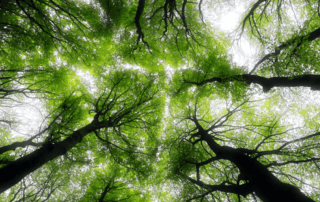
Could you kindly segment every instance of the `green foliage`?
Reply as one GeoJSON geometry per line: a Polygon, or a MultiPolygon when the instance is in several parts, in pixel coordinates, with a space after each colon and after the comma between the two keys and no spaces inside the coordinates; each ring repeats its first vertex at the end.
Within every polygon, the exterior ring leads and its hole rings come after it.
{"type": "MultiPolygon", "coordinates": [[[[233,40],[208,23],[204,25],[201,7],[202,1],[197,3],[183,0],[167,1],[129,1],[99,0],[89,1],[53,0],[16,0],[0,6],[0,148],[0,169],[24,157],[32,156],[38,149],[60,144],[69,138],[82,139],[66,153],[53,158],[36,171],[26,174],[22,180],[0,195],[0,201],[142,201],[239,201],[253,201],[257,197],[253,192],[245,198],[234,191],[210,190],[210,185],[244,185],[246,180],[237,181],[241,168],[228,158],[215,159],[219,154],[204,139],[204,132],[213,140],[217,148],[230,148],[256,160],[280,180],[295,185],[315,200],[319,200],[319,109],[317,101],[307,102],[308,97],[302,91],[303,105],[297,99],[298,93],[294,91],[275,89],[263,95],[260,87],[244,82],[244,74],[248,74],[249,64],[244,67],[234,63],[229,53],[233,40]],[[27,118],[38,116],[41,120],[34,124],[28,123],[27,118]],[[22,117],[16,110],[22,106],[25,111],[22,117]],[[39,112],[27,114],[30,106],[39,112]],[[5,151],[6,146],[13,146],[5,151]]],[[[247,8],[240,29],[254,43],[268,52],[270,56],[262,62],[255,73],[261,76],[284,76],[291,79],[307,74],[319,74],[319,39],[313,32],[319,28],[318,1],[291,1],[292,9],[299,14],[303,22],[293,25],[290,2],[273,0],[262,3],[253,10],[254,2],[247,8]]]]}

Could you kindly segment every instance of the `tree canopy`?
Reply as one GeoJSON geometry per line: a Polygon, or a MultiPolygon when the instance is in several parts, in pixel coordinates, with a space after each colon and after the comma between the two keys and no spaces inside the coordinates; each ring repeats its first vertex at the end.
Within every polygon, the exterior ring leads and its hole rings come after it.
{"type": "Polygon", "coordinates": [[[318,1],[304,0],[251,0],[239,2],[168,0],[151,1],[75,0],[9,0],[0,4],[0,201],[78,201],[82,202],[133,201],[282,201],[320,201],[320,98],[319,48],[320,44],[320,5],[318,1]],[[228,15],[227,11],[242,7],[237,26],[230,34],[219,29],[217,20],[209,17],[210,12],[222,16],[228,15]],[[248,40],[256,52],[254,64],[236,62],[230,50],[243,40],[248,40]]]}

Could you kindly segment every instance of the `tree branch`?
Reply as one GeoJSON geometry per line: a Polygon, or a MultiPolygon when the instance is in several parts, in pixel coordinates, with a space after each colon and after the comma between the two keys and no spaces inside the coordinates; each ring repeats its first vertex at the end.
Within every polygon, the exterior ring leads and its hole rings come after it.
{"type": "Polygon", "coordinates": [[[280,54],[282,50],[292,45],[298,41],[299,41],[295,47],[293,51],[294,54],[296,52],[298,47],[299,47],[306,41],[310,42],[320,37],[320,28],[319,28],[308,34],[302,36],[298,36],[294,38],[282,43],[282,44],[275,48],[275,52],[274,53],[270,53],[266,55],[260,60],[258,62],[250,72],[249,74],[252,74],[259,66],[261,64],[265,61],[274,56],[276,56],[280,54]]]}
{"type": "Polygon", "coordinates": [[[149,48],[149,44],[144,39],[144,32],[143,34],[142,29],[140,23],[140,18],[144,10],[145,2],[145,0],[139,0],[139,2],[135,18],[135,22],[137,30],[138,37],[137,41],[137,45],[139,44],[140,40],[141,38],[141,40],[147,47],[148,48],[149,48]]]}
{"type": "Polygon", "coordinates": [[[219,77],[215,77],[198,82],[188,81],[184,80],[184,83],[194,84],[195,85],[200,86],[204,85],[208,83],[213,83],[215,82],[224,83],[232,81],[241,81],[245,82],[249,85],[252,83],[258,84],[262,86],[264,92],[268,92],[271,88],[276,87],[311,87],[311,90],[320,90],[320,75],[306,75],[298,76],[293,78],[287,77],[276,77],[266,78],[261,76],[246,74],[242,74],[244,75],[236,75],[224,78],[219,77]]]}
{"type": "Polygon", "coordinates": [[[232,193],[241,195],[245,197],[249,194],[253,193],[254,192],[254,188],[253,186],[249,184],[237,185],[225,185],[225,182],[221,184],[217,185],[210,185],[206,184],[201,181],[198,181],[188,177],[188,180],[194,184],[198,186],[208,190],[212,192],[217,191],[219,191],[228,193],[232,193]]]}

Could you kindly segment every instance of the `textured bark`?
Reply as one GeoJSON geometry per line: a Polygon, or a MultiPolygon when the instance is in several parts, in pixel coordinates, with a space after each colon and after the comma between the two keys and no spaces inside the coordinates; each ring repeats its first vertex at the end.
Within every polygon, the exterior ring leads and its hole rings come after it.
{"type": "Polygon", "coordinates": [[[29,154],[14,161],[5,167],[0,169],[0,194],[16,184],[20,181],[26,176],[39,168],[43,165],[52,160],[64,154],[72,148],[77,144],[81,142],[83,137],[97,129],[93,123],[92,123],[76,131],[67,138],[59,143],[53,144],[48,143],[44,145],[40,148],[29,154]]]}
{"type": "Polygon", "coordinates": [[[253,186],[254,191],[261,200],[265,202],[281,202],[285,201],[296,202],[314,202],[314,201],[301,192],[298,188],[292,185],[282,182],[277,178],[263,165],[257,160],[243,153],[238,150],[231,147],[225,146],[221,146],[214,141],[211,136],[206,133],[207,132],[202,132],[201,139],[205,140],[208,145],[215,154],[219,157],[230,161],[236,165],[249,182],[250,185],[253,186]]]}
{"type": "Polygon", "coordinates": [[[243,81],[250,85],[252,83],[258,84],[262,86],[264,92],[268,92],[271,88],[276,87],[311,87],[311,90],[320,90],[320,75],[304,75],[297,77],[293,78],[285,77],[276,77],[266,78],[261,76],[246,74],[242,74],[244,75],[237,75],[224,78],[216,77],[212,77],[214,78],[207,79],[201,82],[197,82],[185,81],[185,83],[190,83],[199,86],[203,85],[207,83],[219,82],[221,83],[233,81],[243,81]]]}

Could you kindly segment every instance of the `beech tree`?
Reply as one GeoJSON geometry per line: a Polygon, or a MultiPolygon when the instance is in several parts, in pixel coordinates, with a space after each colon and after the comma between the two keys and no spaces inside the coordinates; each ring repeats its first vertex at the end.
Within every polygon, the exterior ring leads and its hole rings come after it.
{"type": "Polygon", "coordinates": [[[234,62],[228,51],[235,40],[218,29],[213,21],[207,19],[208,8],[220,13],[225,8],[234,8],[237,4],[232,2],[171,0],[155,1],[125,1],[15,0],[0,4],[0,59],[0,201],[247,201],[320,201],[319,166],[319,108],[318,99],[320,86],[319,65],[319,3],[315,1],[294,1],[270,0],[248,1],[244,3],[246,10],[243,14],[235,33],[237,38],[247,37],[258,49],[256,63],[243,65],[234,62]]]}

